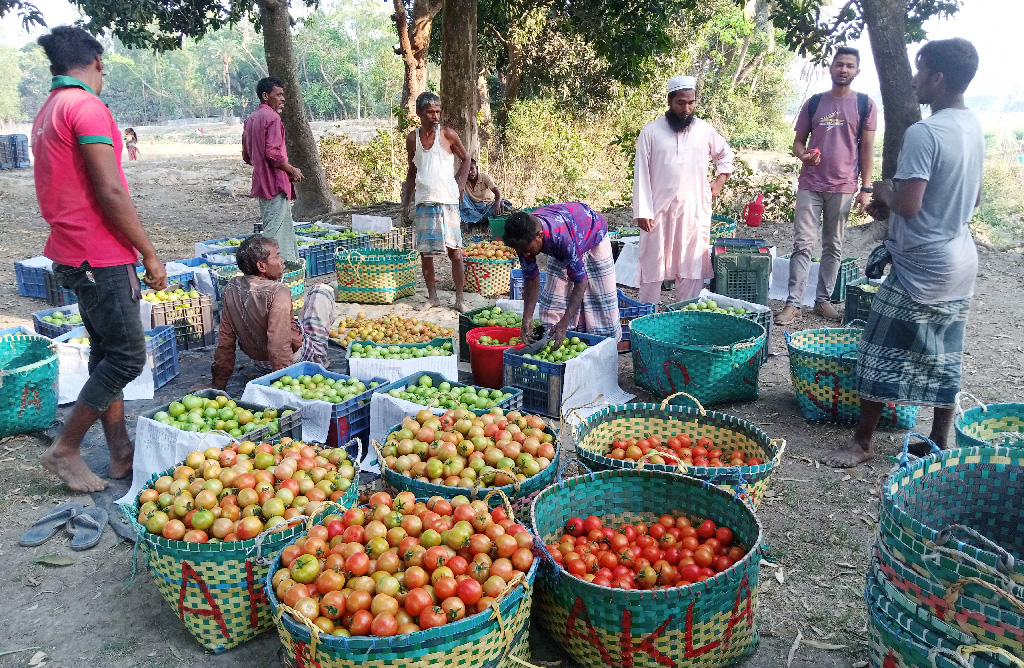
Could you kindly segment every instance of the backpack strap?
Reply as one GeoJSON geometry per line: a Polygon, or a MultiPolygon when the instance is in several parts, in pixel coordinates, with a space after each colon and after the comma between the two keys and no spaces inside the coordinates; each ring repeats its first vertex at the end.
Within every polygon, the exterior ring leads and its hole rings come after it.
{"type": "Polygon", "coordinates": [[[859,145],[862,135],[865,121],[868,115],[870,98],[866,93],[857,93],[858,110],[859,120],[857,137],[859,145]]]}
{"type": "Polygon", "coordinates": [[[808,119],[810,123],[813,123],[813,118],[815,114],[823,95],[822,93],[818,93],[811,96],[808,101],[808,119]]]}

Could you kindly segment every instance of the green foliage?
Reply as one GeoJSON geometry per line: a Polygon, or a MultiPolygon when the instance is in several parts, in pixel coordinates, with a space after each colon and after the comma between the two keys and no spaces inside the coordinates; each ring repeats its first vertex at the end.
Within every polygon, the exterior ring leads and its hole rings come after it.
{"type": "Polygon", "coordinates": [[[385,201],[400,202],[402,185],[406,175],[407,160],[404,134],[398,131],[378,130],[376,135],[367,145],[361,145],[346,136],[331,135],[322,139],[319,144],[320,157],[328,176],[329,185],[339,200],[350,206],[359,206],[379,203],[385,201]]]}
{"type": "Polygon", "coordinates": [[[763,217],[765,224],[776,222],[788,223],[793,220],[796,199],[795,180],[798,169],[794,163],[785,165],[782,173],[775,175],[756,174],[749,166],[747,161],[737,156],[734,162],[734,170],[724,187],[716,206],[716,210],[738,220],[742,219],[742,212],[745,205],[755,199],[758,194],[763,194],[765,207],[763,217]]]}
{"type": "Polygon", "coordinates": [[[21,74],[19,63],[19,54],[15,49],[0,45],[0,120],[20,121],[23,117],[19,89],[21,74]]]}
{"type": "MultiPolygon", "coordinates": [[[[770,4],[773,23],[785,34],[785,42],[789,49],[819,63],[825,63],[837,46],[858,39],[864,31],[865,26],[859,2],[853,1],[846,2],[832,20],[822,20],[821,15],[822,8],[828,4],[830,0],[773,0],[770,4]]],[[[963,4],[963,0],[903,0],[907,7],[906,30],[905,39],[907,43],[919,42],[926,38],[925,24],[929,19],[953,16],[963,4]]]]}
{"type": "Polygon", "coordinates": [[[1024,167],[1015,161],[1015,156],[1010,158],[995,156],[986,160],[983,181],[981,202],[972,219],[971,226],[975,236],[1000,248],[1007,247],[1020,247],[1024,242],[1024,167]]]}

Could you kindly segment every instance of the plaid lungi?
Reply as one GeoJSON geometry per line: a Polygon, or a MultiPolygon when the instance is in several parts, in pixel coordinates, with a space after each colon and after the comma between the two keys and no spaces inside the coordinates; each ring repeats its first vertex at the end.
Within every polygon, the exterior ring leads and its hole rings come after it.
{"type": "Polygon", "coordinates": [[[957,300],[933,304],[922,304],[915,301],[895,275],[891,274],[880,287],[872,302],[870,315],[859,345],[856,371],[858,393],[865,399],[890,404],[948,407],[957,404],[955,399],[961,384],[963,347],[970,300],[957,300]]]}
{"type": "MultiPolygon", "coordinates": [[[[302,315],[294,319],[303,336],[302,346],[293,354],[293,362],[311,362],[327,367],[329,363],[328,358],[329,331],[334,319],[334,290],[330,285],[317,284],[306,295],[302,315]]],[[[269,363],[256,360],[253,365],[259,370],[269,372],[273,370],[269,363]]]]}
{"type": "Polygon", "coordinates": [[[414,216],[416,236],[416,250],[425,255],[437,255],[444,254],[448,248],[462,248],[462,237],[460,223],[460,213],[458,204],[444,204],[424,203],[416,206],[414,216]]]}
{"type": "MultiPolygon", "coordinates": [[[[618,307],[618,298],[613,259],[610,241],[606,236],[599,245],[589,251],[583,258],[588,280],[588,284],[580,312],[570,324],[570,330],[613,338],[618,342],[622,333],[618,307]]],[[[564,263],[549,256],[546,270],[547,276],[545,285],[539,299],[542,322],[547,329],[557,323],[566,311],[570,292],[573,284],[568,278],[564,263]]]]}

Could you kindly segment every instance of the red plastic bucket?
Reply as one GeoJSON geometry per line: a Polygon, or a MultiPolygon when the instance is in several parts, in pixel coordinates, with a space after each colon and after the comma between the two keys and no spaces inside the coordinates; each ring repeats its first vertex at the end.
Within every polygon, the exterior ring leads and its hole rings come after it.
{"type": "Polygon", "coordinates": [[[522,335],[520,329],[513,327],[478,327],[468,331],[466,336],[467,344],[470,350],[470,359],[475,385],[491,388],[500,389],[503,385],[503,352],[510,348],[518,349],[524,347],[524,344],[508,345],[485,345],[478,343],[478,339],[483,336],[489,336],[496,339],[507,341],[514,337],[522,335]]]}

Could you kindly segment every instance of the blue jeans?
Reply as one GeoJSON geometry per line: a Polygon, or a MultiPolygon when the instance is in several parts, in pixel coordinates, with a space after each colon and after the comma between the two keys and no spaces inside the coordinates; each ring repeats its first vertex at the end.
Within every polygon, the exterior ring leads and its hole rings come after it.
{"type": "Polygon", "coordinates": [[[83,323],[89,334],[90,342],[89,378],[81,390],[78,400],[97,411],[104,411],[113,403],[123,399],[123,388],[142,373],[146,362],[146,350],[145,335],[139,315],[141,289],[134,264],[92,268],[86,261],[80,268],[54,263],[53,270],[60,285],[76,294],[83,323]]]}

